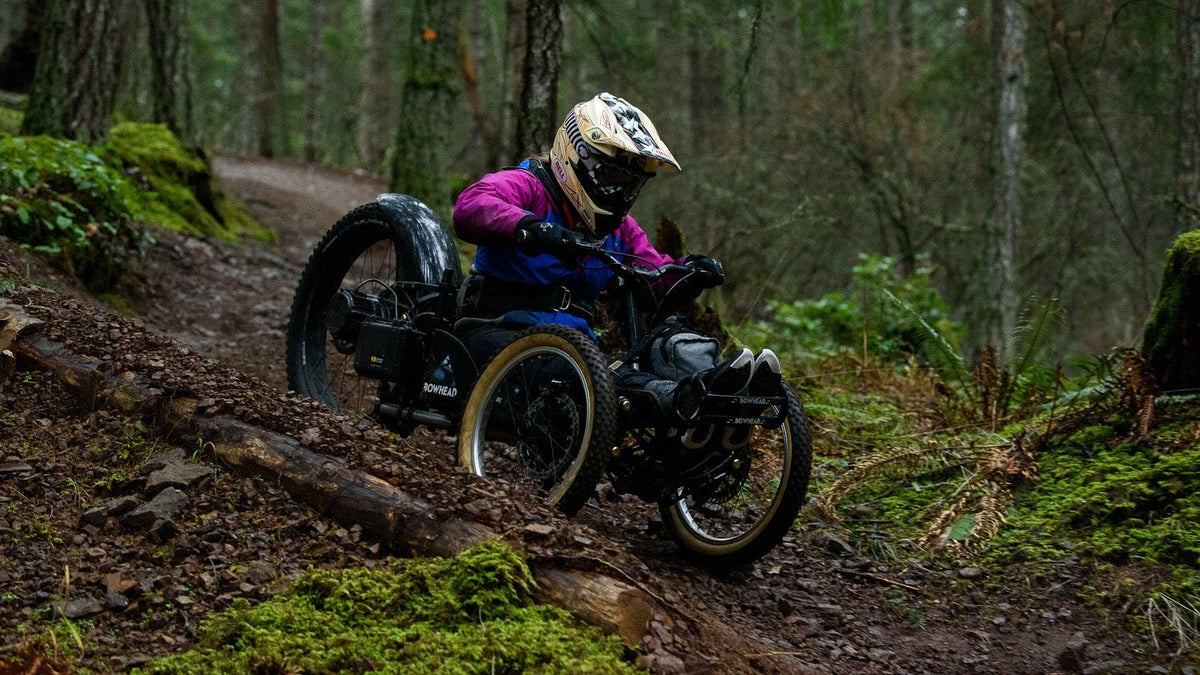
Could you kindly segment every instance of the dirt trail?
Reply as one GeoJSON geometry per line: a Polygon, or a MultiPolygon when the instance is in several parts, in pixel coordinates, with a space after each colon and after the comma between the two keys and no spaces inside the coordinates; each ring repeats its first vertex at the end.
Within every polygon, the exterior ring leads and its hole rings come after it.
{"type": "MultiPolygon", "coordinates": [[[[1032,584],[1020,573],[987,572],[948,561],[940,565],[866,555],[871,547],[805,510],[794,536],[750,569],[719,574],[682,564],[670,547],[655,508],[630,500],[602,498],[583,509],[576,521],[589,537],[633,555],[666,582],[672,596],[725,623],[758,648],[752,660],[765,672],[954,673],[1144,672],[1154,658],[1146,642],[1115,627],[1074,598],[1090,577],[1078,562],[1061,565],[1047,589],[1032,584]]],[[[223,473],[215,486],[195,507],[225,514],[218,532],[207,524],[194,531],[164,559],[153,545],[132,537],[105,538],[108,530],[75,530],[80,513],[100,496],[88,494],[61,504],[71,482],[49,472],[67,461],[59,449],[103,433],[106,416],[68,411],[54,404],[55,389],[34,377],[0,384],[0,467],[29,464],[34,472],[0,474],[0,506],[22,504],[0,512],[0,534],[57,517],[70,545],[26,543],[17,549],[0,542],[0,589],[13,588],[0,602],[0,646],[9,645],[21,617],[31,616],[61,581],[62,565],[85,560],[79,573],[102,587],[104,575],[120,569],[150,588],[189,588],[187,605],[139,630],[125,625],[123,614],[104,615],[103,621],[130,640],[92,658],[91,667],[125,669],[156,647],[182,648],[195,638],[194,621],[240,593],[262,597],[271,578],[284,578],[309,564],[360,564],[375,553],[353,534],[293,506],[274,489],[255,490],[223,473]],[[266,559],[272,562],[262,580],[230,578],[204,561],[218,560],[228,569],[266,559]],[[74,441],[51,441],[44,451],[51,459],[35,466],[28,443],[59,427],[73,429],[74,441]]],[[[166,235],[139,271],[147,285],[133,305],[146,326],[217,362],[261,380],[280,397],[285,389],[283,338],[293,289],[312,246],[341,215],[386,189],[380,180],[286,162],[217,157],[213,167],[226,188],[245,201],[253,214],[280,234],[277,243],[225,245],[166,235]]],[[[438,435],[418,433],[407,442],[420,445],[422,457],[450,457],[438,435]]],[[[647,640],[668,647],[675,637],[667,626],[647,640]]],[[[118,337],[123,330],[97,317],[94,328],[118,337]]],[[[727,645],[712,644],[710,655],[716,673],[727,645]]],[[[202,365],[189,365],[199,380],[215,377],[202,365]]],[[[270,390],[250,398],[273,400],[270,390]]]]}
{"type": "Polygon", "coordinates": [[[199,352],[222,361],[277,388],[285,390],[284,337],[293,291],[307,258],[320,237],[346,212],[387,190],[384,180],[302,164],[221,156],[213,159],[214,170],[225,188],[243,200],[254,217],[274,228],[278,236],[277,242],[238,246],[165,235],[163,254],[148,259],[142,272],[151,291],[136,308],[151,325],[199,352]]]}

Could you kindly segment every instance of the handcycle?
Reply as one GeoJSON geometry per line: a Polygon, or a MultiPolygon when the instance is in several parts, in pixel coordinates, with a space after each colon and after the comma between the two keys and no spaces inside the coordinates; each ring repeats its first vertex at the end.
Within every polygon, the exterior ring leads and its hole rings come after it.
{"type": "Polygon", "coordinates": [[[338,411],[365,416],[404,436],[420,424],[456,435],[457,462],[479,475],[504,481],[574,516],[594,495],[598,484],[606,480],[614,494],[631,494],[658,506],[665,528],[685,556],[703,565],[729,567],[753,562],[776,546],[791,528],[805,500],[811,467],[811,445],[807,417],[796,391],[785,381],[771,397],[710,393],[696,377],[676,397],[672,415],[652,414],[621,374],[647,370],[654,337],[673,315],[672,292],[654,294],[649,285],[666,274],[685,275],[691,270],[677,265],[647,271],[591,244],[578,246],[585,264],[604,265],[613,270],[627,351],[609,359],[590,336],[560,325],[538,325],[524,329],[496,353],[477,364],[461,336],[493,320],[461,315],[463,275],[454,244],[431,209],[412,197],[388,193],[349,212],[328,231],[314,249],[298,283],[287,330],[288,386],[338,411]],[[740,429],[736,444],[721,429],[740,429]]]}

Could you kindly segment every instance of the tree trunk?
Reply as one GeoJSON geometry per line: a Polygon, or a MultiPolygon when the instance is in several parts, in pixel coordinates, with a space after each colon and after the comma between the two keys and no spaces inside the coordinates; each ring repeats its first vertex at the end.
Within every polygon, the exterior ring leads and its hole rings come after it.
{"type": "Polygon", "coordinates": [[[1020,173],[1023,151],[1023,131],[1025,111],[1024,92],[1024,46],[1025,38],[1023,10],[1018,0],[994,0],[992,5],[996,124],[996,177],[994,201],[995,214],[993,229],[989,238],[990,250],[988,271],[993,317],[990,328],[990,339],[1002,357],[1011,354],[1016,322],[1017,306],[1014,254],[1016,235],[1021,219],[1020,173]]]}
{"type": "Polygon", "coordinates": [[[563,26],[560,0],[528,0],[526,20],[526,49],[524,59],[521,93],[516,121],[515,147],[527,153],[538,154],[548,152],[559,123],[557,108],[557,90],[563,26]]]}
{"type": "Polygon", "coordinates": [[[459,64],[467,107],[472,120],[483,167],[492,170],[504,161],[503,147],[496,112],[486,106],[481,93],[479,73],[475,54],[480,53],[483,29],[482,25],[484,8],[481,0],[473,4],[469,29],[465,21],[459,32],[458,40],[459,64]]]}
{"type": "Polygon", "coordinates": [[[259,65],[257,94],[255,98],[256,140],[258,154],[263,157],[274,157],[277,150],[278,139],[281,135],[280,122],[280,106],[282,94],[282,60],[279,31],[279,0],[261,0],[261,22],[259,26],[259,65]]]}
{"type": "Polygon", "coordinates": [[[1179,86],[1177,97],[1177,181],[1176,220],[1180,232],[1200,228],[1200,9],[1193,0],[1176,0],[1176,52],[1178,68],[1177,79],[1179,86]]]}
{"type": "Polygon", "coordinates": [[[309,0],[307,23],[307,48],[305,56],[305,68],[306,72],[304,106],[304,143],[303,156],[306,161],[315,162],[320,159],[319,114],[320,102],[324,95],[326,78],[326,59],[323,34],[325,25],[324,0],[309,0]]]}
{"type": "Polygon", "coordinates": [[[506,82],[503,88],[502,118],[500,123],[501,157],[506,158],[509,163],[516,164],[529,154],[530,149],[516,143],[517,136],[516,121],[521,111],[518,94],[523,90],[524,60],[528,48],[527,23],[526,18],[528,0],[506,0],[505,6],[507,31],[506,35],[505,66],[504,70],[506,82]]]}
{"type": "Polygon", "coordinates": [[[176,0],[145,0],[150,56],[151,121],[165,124],[187,146],[196,146],[191,76],[190,27],[187,2],[176,0]]]}
{"type": "Polygon", "coordinates": [[[1190,392],[1200,391],[1200,230],[1193,230],[1180,236],[1169,251],[1160,291],[1144,333],[1142,351],[1162,390],[1190,392]]]}
{"type": "Polygon", "coordinates": [[[0,90],[18,93],[27,93],[33,82],[45,13],[45,3],[40,0],[24,0],[23,5],[21,31],[10,43],[6,44],[0,56],[0,90]]]}
{"type": "Polygon", "coordinates": [[[390,142],[389,133],[394,118],[395,104],[391,56],[395,33],[393,29],[397,19],[394,3],[387,0],[361,0],[361,15],[365,38],[362,65],[362,88],[359,109],[358,144],[362,166],[373,172],[382,168],[390,142]]]}
{"type": "Polygon", "coordinates": [[[713,63],[719,63],[718,56],[721,49],[716,46],[716,37],[698,22],[691,22],[687,28],[688,92],[688,110],[691,123],[691,146],[706,154],[713,152],[714,134],[720,127],[725,116],[725,98],[722,94],[722,68],[713,67],[713,63]]]}
{"type": "Polygon", "coordinates": [[[457,79],[456,39],[461,9],[460,3],[449,0],[421,0],[414,4],[410,29],[402,40],[406,46],[406,65],[389,183],[392,190],[414,196],[437,210],[448,209],[450,198],[444,161],[447,128],[455,93],[452,83],[457,79]]]}
{"type": "Polygon", "coordinates": [[[233,146],[241,153],[250,154],[255,151],[255,143],[256,117],[258,113],[258,105],[261,51],[259,23],[263,17],[257,3],[239,2],[234,5],[237,41],[236,45],[238,70],[233,80],[233,87],[238,101],[242,102],[234,112],[235,118],[233,146]]]}
{"type": "Polygon", "coordinates": [[[120,0],[51,0],[45,7],[45,20],[35,75],[21,132],[24,136],[43,134],[95,144],[103,143],[107,138],[119,84],[125,46],[123,24],[125,3],[120,0]]]}

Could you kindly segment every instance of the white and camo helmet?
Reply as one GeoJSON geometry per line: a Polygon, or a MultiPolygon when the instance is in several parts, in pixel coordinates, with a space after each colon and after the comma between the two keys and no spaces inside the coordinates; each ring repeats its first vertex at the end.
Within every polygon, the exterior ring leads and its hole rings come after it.
{"type": "Polygon", "coordinates": [[[679,164],[662,141],[650,119],[640,110],[622,99],[606,92],[575,105],[556,134],[550,153],[550,170],[589,231],[594,236],[606,236],[618,227],[632,205],[645,182],[661,167],[667,166],[679,170],[679,164]]]}

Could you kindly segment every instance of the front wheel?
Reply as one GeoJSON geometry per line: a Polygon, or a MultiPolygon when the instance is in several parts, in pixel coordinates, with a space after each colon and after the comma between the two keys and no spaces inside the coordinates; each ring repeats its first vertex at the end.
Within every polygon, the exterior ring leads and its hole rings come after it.
{"type": "Polygon", "coordinates": [[[479,377],[464,412],[458,442],[459,462],[477,475],[498,478],[535,495],[569,515],[576,513],[593,493],[615,438],[615,396],[605,359],[592,340],[577,331],[560,326],[546,325],[527,329],[492,358],[479,377]]]}
{"type": "Polygon", "coordinates": [[[354,368],[355,337],[333,335],[326,326],[330,305],[340,290],[379,296],[382,306],[394,314],[398,306],[411,304],[412,298],[402,297],[395,284],[404,281],[435,283],[450,263],[428,252],[443,245],[444,234],[430,209],[411,198],[400,195],[388,195],[388,200],[362,205],[341,218],[316,246],[299,280],[287,328],[287,368],[289,388],[311,397],[330,408],[352,415],[371,415],[379,399],[381,381],[361,376],[354,368]]]}
{"type": "Polygon", "coordinates": [[[705,491],[707,496],[701,499],[689,493],[660,502],[660,509],[667,531],[688,557],[701,564],[722,567],[732,567],[753,562],[775,547],[789,531],[805,500],[811,470],[812,450],[807,417],[797,395],[790,385],[784,383],[787,405],[786,420],[776,429],[754,427],[748,443],[732,453],[729,469],[720,479],[721,485],[705,491]]]}

